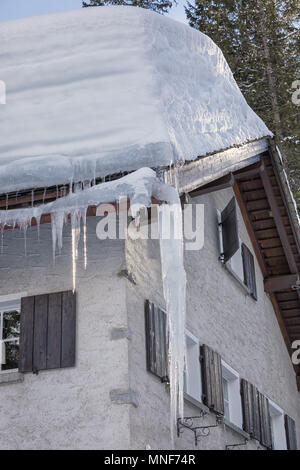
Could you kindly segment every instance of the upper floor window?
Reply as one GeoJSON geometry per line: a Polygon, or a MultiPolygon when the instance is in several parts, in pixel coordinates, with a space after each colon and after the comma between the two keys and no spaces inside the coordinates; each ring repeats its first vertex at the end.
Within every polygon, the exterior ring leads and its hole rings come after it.
{"type": "Polygon", "coordinates": [[[21,305],[20,300],[20,296],[1,296],[0,299],[0,371],[10,371],[18,369],[19,357],[19,348],[20,326],[20,311],[21,305]]]}
{"type": "Polygon", "coordinates": [[[255,264],[253,255],[247,246],[239,240],[237,209],[235,198],[233,198],[222,212],[218,214],[219,220],[220,260],[224,263],[226,267],[236,280],[242,284],[250,295],[257,301],[257,294],[255,268],[255,264]]]}
{"type": "Polygon", "coordinates": [[[198,339],[190,333],[191,332],[186,331],[186,363],[185,367],[184,388],[185,393],[190,397],[198,401],[198,402],[202,402],[202,381],[201,376],[200,353],[200,345],[198,339]]]}

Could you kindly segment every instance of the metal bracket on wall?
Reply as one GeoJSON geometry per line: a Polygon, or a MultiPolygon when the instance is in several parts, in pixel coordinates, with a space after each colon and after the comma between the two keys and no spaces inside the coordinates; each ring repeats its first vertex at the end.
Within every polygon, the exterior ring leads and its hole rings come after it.
{"type": "Polygon", "coordinates": [[[246,446],[248,442],[248,440],[246,437],[242,443],[238,443],[234,444],[226,445],[225,449],[228,450],[235,450],[233,449],[238,448],[242,446],[246,446]]]}
{"type": "Polygon", "coordinates": [[[195,443],[196,447],[198,444],[198,440],[202,437],[206,437],[210,434],[210,430],[217,427],[223,423],[223,416],[217,416],[215,425],[199,426],[199,420],[203,419],[207,412],[201,410],[201,411],[199,416],[190,417],[178,418],[177,423],[177,434],[179,438],[182,433],[186,428],[194,433],[195,443]]]}

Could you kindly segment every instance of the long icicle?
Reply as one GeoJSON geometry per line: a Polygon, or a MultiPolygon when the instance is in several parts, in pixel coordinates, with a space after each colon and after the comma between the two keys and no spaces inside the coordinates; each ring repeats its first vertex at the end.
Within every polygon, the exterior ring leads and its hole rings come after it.
{"type": "Polygon", "coordinates": [[[86,271],[87,267],[87,219],[86,221],[87,213],[87,209],[83,210],[82,219],[83,217],[83,235],[84,253],[84,268],[86,271]]]}
{"type": "Polygon", "coordinates": [[[71,231],[72,233],[72,281],[73,293],[75,292],[76,286],[76,255],[75,236],[76,238],[75,232],[75,228],[72,227],[71,231]]]}
{"type": "Polygon", "coordinates": [[[185,324],[186,302],[186,274],[184,268],[184,250],[183,231],[182,210],[178,193],[176,189],[162,183],[158,183],[153,194],[156,198],[169,202],[159,207],[159,225],[160,247],[163,289],[166,304],[166,308],[168,320],[169,344],[170,405],[170,424],[172,444],[174,448],[174,436],[178,418],[183,418],[184,408],[184,381],[185,349],[185,324]]]}

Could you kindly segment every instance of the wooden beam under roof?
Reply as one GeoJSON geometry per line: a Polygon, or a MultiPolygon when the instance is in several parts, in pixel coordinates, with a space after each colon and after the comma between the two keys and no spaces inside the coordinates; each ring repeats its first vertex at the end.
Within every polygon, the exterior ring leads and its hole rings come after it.
{"type": "Polygon", "coordinates": [[[299,275],[295,274],[291,274],[289,275],[270,277],[265,279],[265,292],[269,293],[273,292],[277,292],[291,288],[294,289],[298,284],[300,289],[300,279],[299,275]]]}
{"type": "Polygon", "coordinates": [[[298,268],[289,242],[287,232],[282,220],[282,216],[281,216],[270,179],[265,167],[260,170],[260,174],[263,184],[271,209],[272,217],[274,218],[276,226],[283,248],[291,273],[294,274],[298,272],[298,268]]]}

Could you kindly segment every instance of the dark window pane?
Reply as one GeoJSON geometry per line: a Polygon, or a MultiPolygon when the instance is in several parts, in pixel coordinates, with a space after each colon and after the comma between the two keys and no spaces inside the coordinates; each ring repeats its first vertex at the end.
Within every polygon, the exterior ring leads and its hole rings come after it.
{"type": "Polygon", "coordinates": [[[19,352],[19,346],[18,341],[14,341],[12,342],[3,342],[2,345],[2,370],[16,369],[18,368],[19,352]]]}
{"type": "Polygon", "coordinates": [[[3,339],[15,338],[19,337],[20,333],[20,312],[16,311],[10,311],[12,312],[7,312],[3,313],[3,339]]]}

